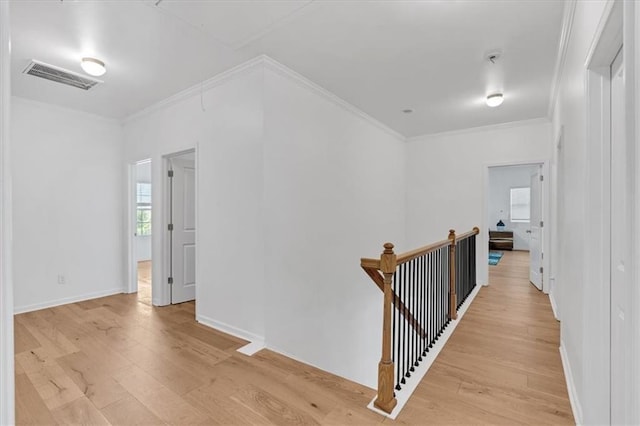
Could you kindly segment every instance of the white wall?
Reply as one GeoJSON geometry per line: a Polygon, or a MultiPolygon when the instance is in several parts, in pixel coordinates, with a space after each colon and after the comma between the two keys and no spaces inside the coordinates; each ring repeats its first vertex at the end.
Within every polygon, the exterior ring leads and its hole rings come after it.
{"type": "Polygon", "coordinates": [[[122,130],[118,122],[79,112],[13,97],[12,102],[12,162],[13,168],[14,296],[15,310],[19,312],[71,301],[121,292],[123,288],[121,252],[122,248],[122,187],[123,183],[122,162],[122,130]],[[64,275],[65,285],[58,284],[58,275],[64,275]]]}
{"type": "Polygon", "coordinates": [[[510,188],[530,187],[531,183],[531,175],[535,173],[539,168],[539,166],[533,165],[523,165],[519,166],[490,167],[489,171],[489,184],[488,221],[483,228],[495,230],[499,220],[506,224],[506,230],[514,231],[514,241],[513,246],[514,250],[529,250],[530,234],[526,232],[530,229],[530,222],[512,222],[510,219],[510,188]]]}
{"type": "MultiPolygon", "coordinates": [[[[610,189],[602,186],[602,155],[600,146],[592,143],[588,132],[597,120],[587,121],[590,103],[587,79],[586,59],[603,24],[603,12],[614,3],[604,1],[582,2],[577,1],[575,9],[572,32],[567,49],[565,65],[553,117],[554,135],[562,134],[562,146],[556,152],[558,172],[558,248],[554,271],[561,290],[557,296],[561,314],[561,344],[570,393],[578,422],[586,424],[609,424],[609,345],[597,343],[609,340],[609,271],[604,269],[605,261],[601,256],[603,244],[609,244],[607,230],[603,229],[600,215],[604,199],[609,197],[610,189]]],[[[638,351],[632,349],[640,340],[637,336],[639,323],[635,323],[628,338],[628,366],[624,369],[637,394],[624,393],[635,401],[628,407],[635,412],[634,417],[629,417],[629,424],[637,424],[640,420],[638,412],[638,351]]],[[[638,49],[637,32],[640,19],[633,11],[634,2],[622,2],[624,9],[625,28],[624,32],[625,62],[633,56],[633,49],[638,49]],[[635,36],[633,28],[635,18],[635,36]]],[[[638,99],[637,86],[634,93],[633,82],[637,80],[637,74],[625,72],[627,94],[638,99]]],[[[637,296],[630,305],[636,307],[630,316],[636,315],[640,301],[637,296]]],[[[632,147],[637,147],[637,140],[630,139],[632,147]]]]}
{"type": "Polygon", "coordinates": [[[478,243],[478,283],[487,284],[488,276],[487,254],[488,230],[482,229],[487,203],[486,193],[488,188],[487,175],[488,166],[522,163],[537,163],[550,157],[551,123],[536,120],[527,122],[447,133],[411,139],[407,144],[407,217],[406,224],[408,245],[414,247],[446,238],[449,228],[461,232],[469,231],[475,226],[481,227],[478,243]]]}
{"type": "Polygon", "coordinates": [[[395,242],[398,253],[408,249],[404,241],[404,144],[402,140],[346,109],[322,91],[276,66],[265,69],[265,201],[267,296],[266,302],[267,346],[321,368],[371,387],[377,387],[377,365],[380,355],[383,295],[359,266],[360,257],[378,257],[385,242],[395,242]]]}
{"type": "Polygon", "coordinates": [[[250,66],[223,81],[213,80],[204,84],[204,92],[181,95],[159,108],[144,113],[125,122],[126,161],[130,164],[143,159],[152,158],[153,246],[153,286],[154,304],[165,304],[169,303],[167,277],[159,260],[165,255],[162,238],[164,201],[163,190],[167,180],[163,167],[163,156],[196,147],[197,189],[197,229],[196,312],[198,320],[222,327],[248,337],[264,338],[264,243],[263,232],[262,67],[250,66]]]}
{"type": "Polygon", "coordinates": [[[10,109],[11,101],[10,64],[11,60],[10,47],[9,2],[0,2],[0,354],[0,419],[0,424],[5,425],[15,424],[15,417],[14,396],[15,392],[14,379],[14,359],[13,306],[12,255],[11,174],[10,149],[10,109]]]}
{"type": "MultiPolygon", "coordinates": [[[[399,251],[408,249],[404,243],[404,145],[401,139],[354,112],[339,101],[270,60],[267,70],[260,61],[205,88],[201,99],[198,91],[127,121],[125,129],[127,163],[152,157],[154,211],[162,211],[162,155],[197,146],[198,252],[196,310],[199,321],[256,340],[264,339],[268,347],[366,385],[376,387],[382,313],[382,294],[359,267],[360,256],[378,256],[385,241],[397,242],[399,251]]],[[[163,254],[160,233],[153,232],[153,259],[163,254]]],[[[154,261],[154,283],[164,283],[158,263],[154,261]]],[[[160,229],[160,215],[154,213],[154,229],[160,229]]]]}
{"type": "MultiPolygon", "coordinates": [[[[137,262],[151,260],[152,258],[152,239],[151,235],[142,236],[137,234],[135,243],[136,251],[136,258],[137,262]]],[[[152,171],[151,162],[144,162],[136,165],[136,183],[151,183],[152,181],[151,175],[152,171]]]]}

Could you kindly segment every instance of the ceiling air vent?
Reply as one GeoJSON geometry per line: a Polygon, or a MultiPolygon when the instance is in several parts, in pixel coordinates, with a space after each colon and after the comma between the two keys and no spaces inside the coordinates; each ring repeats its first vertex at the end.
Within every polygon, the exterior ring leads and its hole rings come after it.
{"type": "Polygon", "coordinates": [[[23,73],[71,86],[85,90],[89,90],[96,85],[103,82],[102,81],[81,75],[77,73],[58,67],[41,62],[33,59],[30,64],[25,69],[23,73]]]}

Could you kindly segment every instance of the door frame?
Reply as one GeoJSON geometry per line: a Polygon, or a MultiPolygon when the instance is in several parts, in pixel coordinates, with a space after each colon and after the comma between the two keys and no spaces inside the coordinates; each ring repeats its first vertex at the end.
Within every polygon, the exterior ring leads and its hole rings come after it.
{"type": "MultiPolygon", "coordinates": [[[[151,158],[146,158],[127,164],[127,177],[126,204],[127,208],[126,213],[126,222],[125,224],[127,236],[126,242],[127,242],[125,265],[125,270],[127,271],[125,292],[130,294],[138,292],[138,276],[137,253],[137,240],[136,236],[137,224],[137,169],[137,165],[150,162],[153,168],[153,162],[151,158]]],[[[153,196],[151,209],[152,215],[152,222],[154,217],[153,196]]],[[[152,192],[153,190],[153,173],[151,173],[152,192]]],[[[153,287],[152,289],[152,300],[153,298],[153,287]]]]}
{"type": "MultiPolygon", "coordinates": [[[[160,220],[160,227],[157,229],[163,229],[160,234],[162,251],[162,264],[160,268],[162,275],[162,279],[158,286],[162,288],[162,297],[163,305],[169,305],[172,301],[172,292],[168,279],[171,269],[171,239],[169,236],[168,226],[171,215],[171,201],[168,174],[170,167],[170,160],[183,155],[193,153],[195,158],[195,227],[196,261],[195,267],[196,283],[198,283],[199,279],[199,253],[198,249],[199,245],[199,217],[198,212],[199,164],[198,155],[199,151],[196,143],[195,147],[167,154],[162,156],[162,210],[160,220]]],[[[198,294],[198,285],[196,284],[195,295],[195,299],[197,302],[198,294]]],[[[158,288],[153,284],[153,288],[158,288]]],[[[153,226],[155,226],[155,220],[153,226]]]]}
{"type": "MultiPolygon", "coordinates": [[[[601,343],[593,346],[594,351],[585,351],[585,365],[591,372],[586,379],[587,399],[592,423],[609,423],[611,418],[611,296],[611,205],[610,201],[611,169],[611,118],[611,82],[610,67],[618,52],[623,48],[626,91],[625,108],[625,127],[627,150],[630,154],[627,165],[630,176],[628,183],[636,196],[636,204],[628,203],[628,213],[632,220],[629,234],[632,239],[630,259],[631,282],[637,282],[640,272],[635,253],[639,252],[638,238],[639,230],[635,212],[639,212],[638,197],[640,189],[636,165],[639,151],[634,145],[634,138],[637,134],[639,117],[634,112],[637,99],[638,81],[634,68],[638,58],[634,49],[638,49],[634,34],[640,18],[633,2],[609,1],[606,5],[585,61],[585,84],[587,95],[586,135],[587,139],[587,196],[586,205],[589,240],[585,254],[586,287],[584,309],[592,314],[584,318],[584,337],[601,343]]],[[[640,353],[640,338],[636,335],[640,327],[640,313],[637,305],[640,300],[640,293],[632,285],[628,296],[632,302],[629,307],[625,349],[628,359],[637,360],[640,353]]],[[[631,364],[623,384],[625,397],[625,415],[628,423],[637,423],[640,418],[640,409],[635,406],[635,400],[639,395],[640,366],[636,362],[631,364]]]]}
{"type": "Polygon", "coordinates": [[[14,339],[14,325],[13,321],[14,313],[12,265],[12,212],[10,146],[11,77],[10,28],[10,13],[9,2],[0,2],[0,198],[0,345],[4,354],[0,358],[0,424],[15,424],[15,412],[14,339]]]}
{"type": "MultiPolygon", "coordinates": [[[[542,275],[543,283],[542,290],[545,294],[549,293],[550,286],[549,275],[551,258],[553,257],[550,245],[550,231],[551,227],[549,221],[551,218],[550,211],[550,183],[551,177],[549,173],[549,159],[541,159],[539,160],[529,160],[488,163],[483,164],[483,185],[484,189],[482,215],[482,225],[486,226],[489,216],[489,194],[490,190],[489,173],[490,168],[510,166],[542,165],[542,172],[544,179],[541,186],[542,194],[542,220],[544,223],[542,234],[543,241],[542,250],[544,254],[542,263],[543,267],[543,271],[542,275]]],[[[481,230],[479,242],[481,246],[478,252],[481,258],[477,260],[483,265],[486,272],[485,285],[489,285],[487,260],[488,256],[488,229],[486,230],[481,230]]]]}

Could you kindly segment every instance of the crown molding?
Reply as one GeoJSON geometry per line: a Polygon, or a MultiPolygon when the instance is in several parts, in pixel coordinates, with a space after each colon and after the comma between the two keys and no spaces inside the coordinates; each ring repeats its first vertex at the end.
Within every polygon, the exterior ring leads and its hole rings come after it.
{"type": "Polygon", "coordinates": [[[495,131],[527,126],[546,124],[552,123],[548,117],[541,117],[539,118],[529,119],[495,124],[462,129],[422,135],[408,138],[405,140],[408,142],[417,142],[427,140],[438,137],[449,136],[453,136],[473,133],[495,131]]]}
{"type": "Polygon", "coordinates": [[[311,80],[284,65],[265,55],[262,56],[265,67],[283,76],[302,87],[307,89],[349,112],[364,120],[390,135],[401,141],[406,141],[406,137],[363,111],[357,107],[317,84],[311,80]]]}
{"type": "Polygon", "coordinates": [[[121,120],[123,125],[141,118],[152,113],[169,107],[181,101],[200,94],[205,91],[225,83],[256,69],[263,65],[264,59],[264,55],[260,55],[236,66],[231,68],[175,94],[170,96],[128,116],[121,120]]]}
{"type": "Polygon", "coordinates": [[[567,0],[565,4],[560,41],[559,42],[554,74],[551,87],[550,97],[547,114],[550,120],[552,118],[559,93],[559,90],[564,69],[569,41],[571,36],[577,0],[567,0]]]}
{"type": "Polygon", "coordinates": [[[123,124],[139,119],[149,114],[166,108],[185,99],[196,95],[247,73],[261,66],[269,69],[285,77],[289,80],[307,89],[373,125],[399,140],[404,142],[407,138],[338,96],[284,65],[266,55],[260,55],[252,59],[182,91],[129,116],[122,120],[123,124]]]}

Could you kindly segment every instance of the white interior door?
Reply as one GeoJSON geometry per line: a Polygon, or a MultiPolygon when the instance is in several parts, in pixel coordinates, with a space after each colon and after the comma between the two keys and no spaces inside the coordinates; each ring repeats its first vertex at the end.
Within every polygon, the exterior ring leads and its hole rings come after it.
{"type": "Polygon", "coordinates": [[[531,176],[530,197],[530,243],[529,247],[530,251],[530,281],[540,290],[542,290],[542,228],[543,224],[542,219],[542,197],[541,172],[540,168],[531,176]]]}
{"type": "Polygon", "coordinates": [[[622,51],[620,51],[611,66],[611,202],[611,234],[611,285],[610,290],[611,300],[610,319],[611,335],[610,371],[611,389],[610,397],[611,417],[611,424],[628,424],[625,415],[626,394],[625,389],[626,372],[629,371],[626,356],[625,339],[626,319],[630,279],[628,268],[629,262],[629,255],[631,248],[629,206],[626,200],[632,200],[628,194],[629,187],[628,183],[627,152],[624,134],[625,120],[624,93],[625,87],[623,71],[623,62],[622,51]]]}
{"type": "Polygon", "coordinates": [[[195,227],[195,160],[178,157],[170,160],[170,170],[174,171],[171,180],[171,222],[172,226],[171,237],[171,274],[172,278],[171,291],[171,303],[175,304],[195,299],[195,290],[196,286],[195,273],[196,260],[195,227]]]}

